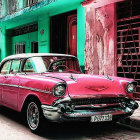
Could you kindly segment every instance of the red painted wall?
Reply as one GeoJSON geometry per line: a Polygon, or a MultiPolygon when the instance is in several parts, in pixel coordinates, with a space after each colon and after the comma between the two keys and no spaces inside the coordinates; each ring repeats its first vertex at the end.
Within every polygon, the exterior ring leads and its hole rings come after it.
{"type": "Polygon", "coordinates": [[[86,26],[86,34],[85,53],[85,66],[87,73],[95,74],[112,75],[116,75],[116,64],[115,60],[116,32],[115,9],[115,3],[107,5],[100,7],[96,8],[96,4],[87,5],[85,6],[86,26]]]}

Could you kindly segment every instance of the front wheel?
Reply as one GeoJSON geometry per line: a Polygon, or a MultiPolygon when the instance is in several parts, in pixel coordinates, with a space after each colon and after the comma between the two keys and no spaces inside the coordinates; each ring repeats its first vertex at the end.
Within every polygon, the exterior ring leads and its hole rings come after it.
{"type": "Polygon", "coordinates": [[[30,101],[27,106],[27,111],[26,109],[27,117],[27,123],[30,129],[33,133],[37,133],[41,130],[43,122],[43,117],[44,117],[40,106],[39,105],[36,101],[30,101]]]}

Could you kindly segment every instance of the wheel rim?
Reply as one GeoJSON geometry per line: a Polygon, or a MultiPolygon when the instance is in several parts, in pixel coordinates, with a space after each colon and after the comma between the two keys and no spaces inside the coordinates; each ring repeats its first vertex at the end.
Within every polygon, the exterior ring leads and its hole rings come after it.
{"type": "Polygon", "coordinates": [[[28,105],[27,112],[27,118],[28,124],[31,130],[36,130],[39,124],[39,110],[37,105],[33,102],[32,102],[28,105]]]}

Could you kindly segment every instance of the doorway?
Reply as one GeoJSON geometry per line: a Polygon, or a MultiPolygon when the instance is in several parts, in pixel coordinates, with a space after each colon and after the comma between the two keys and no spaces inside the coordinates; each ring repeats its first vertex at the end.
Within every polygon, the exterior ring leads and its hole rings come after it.
{"type": "Polygon", "coordinates": [[[31,42],[31,53],[38,53],[38,42],[31,42]]]}
{"type": "Polygon", "coordinates": [[[58,53],[69,54],[77,56],[77,11],[73,11],[71,12],[70,12],[55,16],[51,17],[50,28],[51,29],[50,34],[50,47],[51,53],[58,53]]]}

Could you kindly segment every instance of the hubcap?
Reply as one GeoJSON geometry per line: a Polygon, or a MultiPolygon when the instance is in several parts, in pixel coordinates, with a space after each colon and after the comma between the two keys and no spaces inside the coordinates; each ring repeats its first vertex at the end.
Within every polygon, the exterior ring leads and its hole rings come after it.
{"type": "Polygon", "coordinates": [[[33,102],[32,102],[28,105],[27,112],[27,118],[28,124],[31,130],[33,130],[37,129],[39,122],[39,110],[37,105],[33,102]]]}

